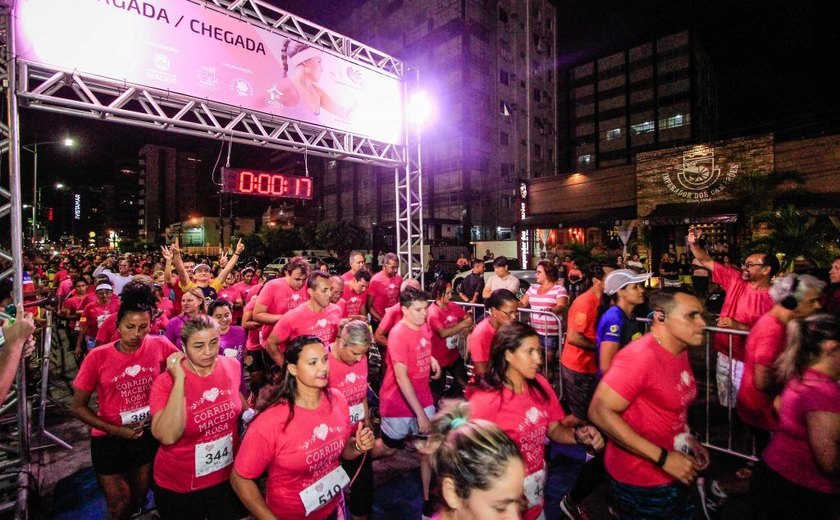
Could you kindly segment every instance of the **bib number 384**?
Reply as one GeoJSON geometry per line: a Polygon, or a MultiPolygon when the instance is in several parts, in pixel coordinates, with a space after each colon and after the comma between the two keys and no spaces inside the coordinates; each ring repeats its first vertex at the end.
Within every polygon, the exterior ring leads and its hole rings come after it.
{"type": "Polygon", "coordinates": [[[195,445],[195,473],[196,477],[201,477],[225,468],[233,462],[233,442],[232,433],[221,438],[204,443],[195,445]]]}
{"type": "Polygon", "coordinates": [[[299,493],[301,499],[306,511],[306,515],[326,505],[337,496],[340,494],[342,489],[350,482],[350,478],[341,466],[338,467],[299,493]]]}

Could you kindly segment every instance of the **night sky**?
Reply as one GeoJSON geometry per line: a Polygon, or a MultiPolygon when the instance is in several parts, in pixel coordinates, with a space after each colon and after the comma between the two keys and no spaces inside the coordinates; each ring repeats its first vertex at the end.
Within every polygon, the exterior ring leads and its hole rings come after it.
{"type": "MultiPolygon", "coordinates": [[[[649,0],[554,0],[558,14],[558,57],[560,67],[572,65],[687,28],[693,29],[712,58],[719,83],[719,138],[776,130],[788,137],[840,131],[840,99],[836,80],[840,75],[840,32],[835,28],[840,16],[840,2],[811,0],[803,1],[764,0],[760,1],[717,0],[671,1],[649,0]]],[[[72,184],[102,184],[121,159],[133,159],[145,143],[169,144],[196,151],[211,168],[222,144],[211,140],[161,133],[118,124],[97,122],[25,109],[21,113],[23,143],[57,140],[71,134],[81,142],[77,150],[67,151],[58,146],[43,147],[39,162],[39,174],[44,184],[59,181],[72,184]]],[[[276,1],[277,5],[328,27],[336,20],[352,14],[352,8],[361,0],[298,0],[276,1]]],[[[234,166],[258,167],[265,157],[250,147],[234,145],[234,166]]],[[[24,200],[28,203],[31,187],[31,154],[22,152],[25,191],[24,200]]],[[[349,35],[363,41],[363,35],[349,35]]]]}

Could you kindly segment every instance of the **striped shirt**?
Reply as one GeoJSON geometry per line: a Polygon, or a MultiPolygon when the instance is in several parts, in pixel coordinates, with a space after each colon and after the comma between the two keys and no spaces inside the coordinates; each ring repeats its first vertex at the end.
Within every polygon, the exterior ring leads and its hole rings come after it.
{"type": "MultiPolygon", "coordinates": [[[[535,284],[530,286],[526,294],[528,295],[530,308],[534,310],[544,311],[548,311],[553,307],[557,305],[558,298],[569,298],[565,287],[561,284],[556,284],[543,294],[539,294],[540,286],[535,284]]],[[[557,319],[543,314],[531,314],[531,324],[538,333],[542,335],[557,335],[559,332],[557,319]]]]}

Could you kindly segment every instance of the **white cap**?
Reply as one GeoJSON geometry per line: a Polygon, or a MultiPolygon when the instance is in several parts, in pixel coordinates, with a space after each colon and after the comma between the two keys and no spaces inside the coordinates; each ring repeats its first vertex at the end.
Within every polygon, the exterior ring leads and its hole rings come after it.
{"type": "Polygon", "coordinates": [[[200,264],[195,265],[193,269],[193,273],[194,272],[200,269],[206,269],[210,272],[211,268],[208,264],[202,263],[198,263],[200,264]]]}
{"type": "Polygon", "coordinates": [[[107,283],[102,283],[98,285],[97,284],[95,291],[105,290],[109,291],[113,291],[113,286],[107,283]]]}
{"type": "Polygon", "coordinates": [[[620,269],[609,272],[604,280],[604,290],[607,295],[614,295],[616,292],[629,284],[636,283],[642,283],[647,281],[651,277],[651,273],[645,273],[639,274],[632,270],[628,269],[620,269]]]}

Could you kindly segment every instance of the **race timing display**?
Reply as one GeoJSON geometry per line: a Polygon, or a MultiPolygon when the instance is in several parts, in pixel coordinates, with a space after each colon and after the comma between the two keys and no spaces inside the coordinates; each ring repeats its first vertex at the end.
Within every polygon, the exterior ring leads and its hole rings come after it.
{"type": "Polygon", "coordinates": [[[311,200],[313,196],[313,178],[247,169],[222,168],[222,191],[230,194],[289,198],[311,200]]]}

